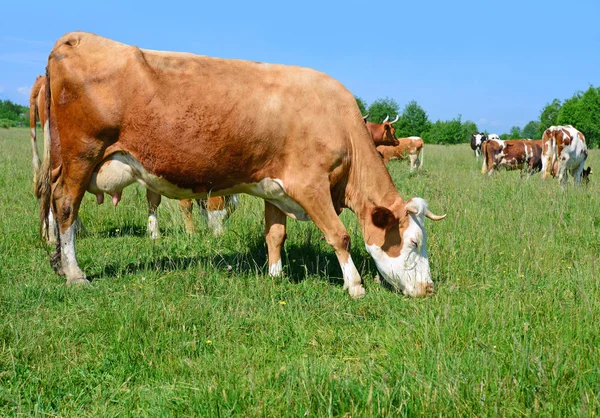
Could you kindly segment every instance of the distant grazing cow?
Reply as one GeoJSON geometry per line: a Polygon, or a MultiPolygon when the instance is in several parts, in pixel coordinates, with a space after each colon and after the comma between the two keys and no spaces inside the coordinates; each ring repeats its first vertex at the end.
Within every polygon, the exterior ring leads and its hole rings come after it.
{"type": "Polygon", "coordinates": [[[395,120],[389,122],[389,116],[387,116],[381,124],[369,122],[367,120],[369,116],[368,113],[363,119],[371,136],[376,147],[380,145],[389,145],[393,146],[398,145],[398,140],[395,136],[395,129],[392,124],[396,123],[399,119],[398,115],[395,120]]]}
{"type": "Polygon", "coordinates": [[[410,161],[410,169],[411,173],[415,168],[421,169],[423,164],[424,144],[422,138],[415,136],[405,138],[399,138],[399,145],[395,146],[378,146],[377,150],[383,158],[385,164],[394,159],[404,159],[409,155],[410,161]]]}
{"type": "Polygon", "coordinates": [[[191,199],[245,193],[265,199],[265,232],[268,250],[269,274],[276,276],[282,273],[281,249],[286,237],[286,215],[299,220],[312,220],[334,249],[342,271],[345,289],[355,298],[365,294],[361,279],[350,255],[350,236],[338,215],[346,206],[357,214],[367,249],[383,278],[397,290],[411,296],[425,296],[434,292],[426,246],[425,217],[435,220],[444,218],[431,213],[423,199],[415,198],[405,201],[399,194],[374,146],[353,95],[337,81],[315,70],[297,67],[140,49],[88,33],[74,32],[59,38],[49,56],[47,68],[47,112],[56,123],[61,143],[62,167],[53,173],[50,164],[51,128],[46,120],[44,134],[47,146],[39,176],[40,218],[45,228],[48,210],[53,207],[60,230],[59,244],[51,260],[57,273],[66,275],[67,284],[84,284],[88,282],[76,259],[73,225],[83,196],[96,166],[110,158],[123,166],[122,184],[138,181],[157,194],[177,199],[191,199]]]}
{"type": "Polygon", "coordinates": [[[519,139],[513,140],[487,139],[482,146],[483,159],[482,174],[486,174],[490,175],[496,170],[501,167],[510,170],[514,170],[519,169],[527,172],[529,176],[541,170],[542,166],[541,159],[541,140],[536,141],[519,139]]]}
{"type": "Polygon", "coordinates": [[[565,184],[568,180],[567,172],[570,172],[574,179],[574,184],[579,184],[581,181],[583,170],[588,153],[584,135],[579,131],[569,124],[565,126],[552,126],[545,130],[542,139],[542,163],[543,179],[545,179],[554,172],[560,183],[565,184]]]}
{"type": "MultiPolygon", "coordinates": [[[[122,165],[118,160],[109,158],[97,165],[92,174],[90,183],[87,191],[96,195],[98,205],[104,202],[104,193],[111,195],[113,203],[116,207],[121,198],[122,191],[126,184],[121,184],[121,179],[125,174],[122,170],[128,171],[130,168],[122,165]]],[[[36,140],[36,118],[39,114],[40,123],[44,126],[46,119],[45,88],[46,76],[38,76],[32,88],[30,96],[30,130],[32,153],[32,162],[34,177],[34,191],[36,187],[37,179],[40,163],[36,140]]],[[[208,203],[204,200],[198,200],[198,205],[201,213],[205,218],[211,231],[216,235],[223,233],[223,223],[238,204],[237,197],[220,196],[208,198],[208,203]]],[[[157,209],[161,201],[161,195],[146,188],[146,194],[149,211],[147,229],[152,239],[156,239],[160,236],[157,215],[157,209]]],[[[53,171],[61,166],[60,147],[60,139],[54,122],[50,121],[50,128],[52,132],[51,155],[53,171]]],[[[185,218],[186,231],[190,234],[194,232],[191,209],[193,205],[193,200],[179,201],[185,218]]],[[[48,242],[53,245],[56,241],[56,229],[52,212],[48,212],[49,231],[48,242]]]]}
{"type": "Polygon", "coordinates": [[[481,153],[481,149],[482,145],[488,138],[486,134],[481,132],[479,133],[473,133],[471,137],[471,148],[474,152],[476,158],[478,158],[481,153]]]}

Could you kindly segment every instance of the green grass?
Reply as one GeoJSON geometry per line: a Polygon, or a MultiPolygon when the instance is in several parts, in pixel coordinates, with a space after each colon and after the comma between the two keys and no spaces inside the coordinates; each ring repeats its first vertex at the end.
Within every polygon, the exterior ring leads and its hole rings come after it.
{"type": "MultiPolygon", "coordinates": [[[[198,218],[199,235],[187,237],[176,201],[164,201],[159,211],[162,238],[156,243],[145,236],[146,208],[144,191],[139,186],[127,189],[119,206],[96,205],[94,196],[87,195],[80,212],[88,233],[77,241],[79,264],[94,281],[90,287],[69,288],[50,270],[48,256],[37,235],[37,203],[32,193],[28,129],[0,130],[0,191],[0,416],[415,416],[494,416],[498,415],[589,416],[600,413],[600,283],[599,278],[600,220],[598,180],[592,176],[589,187],[560,187],[556,181],[542,182],[539,174],[526,181],[516,172],[501,172],[491,178],[483,176],[468,146],[425,146],[425,172],[410,176],[407,162],[392,162],[389,168],[402,197],[425,197],[434,213],[449,213],[444,222],[427,222],[428,248],[437,294],[428,299],[408,299],[374,284],[375,266],[366,253],[356,220],[351,212],[342,215],[353,239],[352,255],[364,280],[367,296],[354,301],[342,289],[341,273],[334,254],[313,224],[288,221],[284,279],[266,276],[266,247],[263,236],[263,202],[245,195],[225,237],[212,238],[198,218]]],[[[600,151],[591,150],[588,164],[600,169],[600,151]]]]}

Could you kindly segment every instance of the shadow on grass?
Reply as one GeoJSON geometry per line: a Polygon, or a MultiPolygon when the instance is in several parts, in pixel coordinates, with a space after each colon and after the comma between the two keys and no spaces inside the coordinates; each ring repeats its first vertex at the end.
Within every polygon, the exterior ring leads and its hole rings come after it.
{"type": "Polygon", "coordinates": [[[127,224],[117,227],[110,227],[96,233],[101,237],[119,237],[124,236],[145,237],[149,237],[146,226],[142,226],[138,224],[127,224]]]}
{"type": "MultiPolygon", "coordinates": [[[[264,275],[268,275],[266,243],[261,239],[252,239],[247,246],[237,251],[215,255],[194,254],[189,256],[161,256],[157,258],[150,257],[124,265],[117,262],[112,262],[103,266],[101,271],[88,276],[89,281],[101,278],[109,278],[124,274],[134,274],[149,270],[166,273],[181,270],[186,270],[196,267],[200,268],[209,265],[216,269],[229,270],[233,273],[244,274],[258,270],[264,275]]],[[[313,238],[314,242],[294,243],[286,244],[282,257],[284,264],[284,272],[286,279],[293,283],[299,283],[311,276],[317,276],[325,278],[331,283],[337,285],[343,285],[342,273],[336,256],[332,249],[324,248],[313,238]]],[[[365,263],[363,256],[358,250],[351,250],[351,258],[360,266],[365,263]]],[[[145,234],[145,229],[137,227],[124,227],[120,233],[145,234]]]]}

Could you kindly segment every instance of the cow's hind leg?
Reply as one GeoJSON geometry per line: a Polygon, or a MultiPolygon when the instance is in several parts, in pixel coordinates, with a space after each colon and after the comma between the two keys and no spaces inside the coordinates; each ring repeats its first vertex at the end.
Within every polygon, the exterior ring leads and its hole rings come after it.
{"type": "Polygon", "coordinates": [[[412,173],[417,165],[417,161],[418,155],[416,154],[411,154],[409,155],[410,161],[410,172],[412,173]]]}
{"type": "Polygon", "coordinates": [[[581,161],[580,165],[573,169],[571,173],[572,173],[574,179],[574,183],[575,185],[579,185],[581,183],[583,170],[585,165],[585,160],[581,161]]]}
{"type": "MultiPolygon", "coordinates": [[[[59,242],[57,246],[57,253],[51,258],[56,262],[57,272],[65,274],[68,285],[89,283],[77,262],[75,246],[75,227],[80,205],[90,181],[94,167],[101,161],[106,145],[105,141],[95,137],[86,137],[75,129],[60,131],[61,139],[61,145],[66,144],[70,146],[62,146],[61,154],[62,158],[62,168],[56,179],[53,176],[51,202],[53,211],[59,232],[59,242]]],[[[111,142],[112,138],[105,138],[106,142],[111,142]]],[[[69,122],[65,121],[65,126],[69,126],[69,122]]]]}
{"type": "Polygon", "coordinates": [[[281,255],[281,250],[286,239],[286,215],[275,206],[267,201],[265,201],[265,234],[268,250],[268,255],[269,275],[274,276],[280,276],[283,270],[281,255]]]}
{"type": "Polygon", "coordinates": [[[160,236],[157,214],[157,209],[161,202],[161,195],[150,190],[151,189],[146,189],[146,194],[148,206],[148,212],[147,231],[150,235],[152,239],[158,239],[160,236]]]}
{"type": "MultiPolygon", "coordinates": [[[[344,282],[344,290],[347,290],[351,296],[356,298],[364,296],[365,290],[362,285],[360,276],[352,260],[350,253],[350,237],[343,224],[338,216],[333,204],[328,179],[316,179],[307,183],[315,186],[309,187],[304,186],[298,188],[298,192],[290,195],[297,203],[301,205],[315,224],[322,232],[328,244],[333,247],[342,270],[344,282]]],[[[290,186],[290,193],[295,189],[290,186]]]]}
{"type": "MultiPolygon", "coordinates": [[[[192,199],[184,199],[179,201],[179,205],[184,219],[184,223],[186,231],[188,235],[195,235],[195,228],[193,220],[193,204],[194,204],[192,199]]],[[[200,203],[197,204],[200,206],[200,203]]]]}

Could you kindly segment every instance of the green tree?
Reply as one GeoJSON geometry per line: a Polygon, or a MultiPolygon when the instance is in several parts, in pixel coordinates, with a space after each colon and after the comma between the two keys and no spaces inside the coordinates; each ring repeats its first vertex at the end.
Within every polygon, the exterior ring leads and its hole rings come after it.
{"type": "Polygon", "coordinates": [[[0,119],[13,121],[13,126],[21,126],[28,123],[29,108],[24,106],[19,105],[9,100],[0,100],[0,119]]]}
{"type": "Polygon", "coordinates": [[[512,126],[508,134],[508,139],[519,139],[523,137],[521,130],[518,126],[512,126]]]}
{"type": "Polygon", "coordinates": [[[521,133],[522,133],[523,138],[527,138],[532,139],[540,138],[539,134],[539,130],[540,122],[536,121],[531,121],[526,124],[521,133]]]}
{"type": "Polygon", "coordinates": [[[585,136],[588,147],[600,146],[600,88],[595,88],[591,86],[584,92],[578,92],[569,99],[565,100],[558,115],[557,123],[561,125],[571,125],[581,131],[585,136]]]}
{"type": "Polygon", "coordinates": [[[455,144],[470,141],[471,130],[475,124],[471,122],[462,123],[461,118],[462,117],[459,113],[458,117],[449,121],[442,121],[438,120],[432,124],[430,130],[423,136],[424,142],[428,143],[443,144],[455,144]]]}
{"type": "Polygon", "coordinates": [[[460,142],[470,142],[472,133],[479,132],[477,125],[474,122],[470,121],[466,121],[462,123],[463,133],[463,140],[460,142]]]}
{"type": "Polygon", "coordinates": [[[360,110],[362,115],[365,116],[367,113],[367,106],[363,99],[357,96],[355,96],[355,99],[360,110]]]}
{"type": "Polygon", "coordinates": [[[551,126],[557,125],[558,121],[558,115],[561,108],[561,103],[559,99],[554,99],[551,103],[547,104],[541,112],[540,117],[540,122],[539,126],[538,135],[540,137],[542,136],[544,131],[551,126]]]}
{"type": "Polygon", "coordinates": [[[396,135],[400,137],[419,136],[423,137],[429,130],[431,126],[427,113],[413,100],[408,103],[404,108],[399,120],[395,125],[396,129],[396,135]]]}
{"type": "Polygon", "coordinates": [[[400,114],[399,107],[398,103],[394,99],[386,97],[387,98],[380,98],[376,100],[369,106],[368,111],[369,115],[369,120],[375,123],[380,123],[388,116],[393,119],[400,114]]]}

